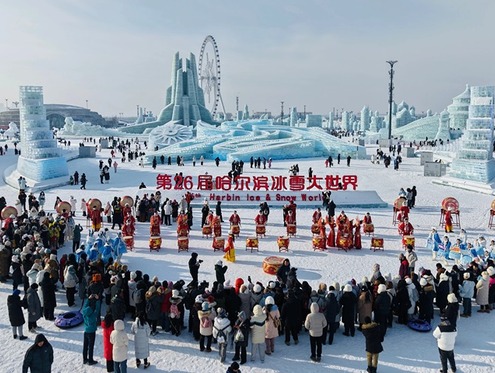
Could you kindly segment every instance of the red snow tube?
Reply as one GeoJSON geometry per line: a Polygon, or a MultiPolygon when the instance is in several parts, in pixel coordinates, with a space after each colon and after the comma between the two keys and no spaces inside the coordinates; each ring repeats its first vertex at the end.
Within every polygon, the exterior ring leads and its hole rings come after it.
{"type": "Polygon", "coordinates": [[[62,329],[67,329],[75,327],[84,322],[83,317],[80,311],[72,311],[60,314],[59,314],[54,322],[56,326],[62,329]]]}
{"type": "Polygon", "coordinates": [[[417,320],[412,320],[407,323],[408,327],[414,330],[421,332],[428,332],[432,330],[432,326],[428,322],[424,320],[416,319],[417,320]]]}

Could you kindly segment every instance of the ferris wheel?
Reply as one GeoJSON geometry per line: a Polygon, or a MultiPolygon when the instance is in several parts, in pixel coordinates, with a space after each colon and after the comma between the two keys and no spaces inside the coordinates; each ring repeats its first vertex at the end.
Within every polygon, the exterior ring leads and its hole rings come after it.
{"type": "Polygon", "coordinates": [[[206,106],[209,110],[213,118],[217,113],[220,104],[225,115],[225,110],[220,91],[220,63],[218,47],[214,38],[210,35],[208,35],[203,42],[200,53],[198,71],[199,69],[199,83],[205,95],[206,106]]]}

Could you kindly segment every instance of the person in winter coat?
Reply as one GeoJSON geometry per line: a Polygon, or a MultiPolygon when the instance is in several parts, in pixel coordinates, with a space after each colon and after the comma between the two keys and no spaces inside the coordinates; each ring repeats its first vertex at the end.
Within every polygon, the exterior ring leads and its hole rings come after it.
{"type": "Polygon", "coordinates": [[[27,307],[28,313],[28,330],[31,332],[36,332],[35,329],[38,328],[37,322],[42,316],[42,308],[40,300],[38,294],[38,283],[33,283],[28,290],[26,294],[27,307]]]}
{"type": "Polygon", "coordinates": [[[233,328],[234,332],[235,354],[232,361],[236,361],[240,360],[241,365],[245,364],[247,360],[247,348],[249,332],[249,321],[243,311],[240,311],[237,316],[237,319],[234,324],[233,328]]]}
{"type": "Polygon", "coordinates": [[[358,320],[359,325],[358,330],[361,330],[361,327],[364,322],[366,317],[371,317],[372,311],[372,301],[371,294],[366,285],[360,288],[361,292],[357,300],[357,304],[358,320]]]}
{"type": "Polygon", "coordinates": [[[56,306],[56,294],[55,296],[56,287],[54,281],[50,276],[50,272],[46,272],[43,274],[43,278],[40,284],[43,296],[43,312],[45,319],[51,321],[55,320],[54,314],[54,310],[56,306]]]}
{"type": "Polygon", "coordinates": [[[447,297],[450,292],[450,284],[449,277],[445,273],[441,273],[439,277],[439,281],[436,290],[436,304],[437,306],[440,310],[441,314],[443,313],[445,308],[447,305],[447,297]]]}
{"type": "Polygon", "coordinates": [[[290,340],[291,334],[296,346],[299,342],[298,337],[298,333],[302,322],[301,311],[301,306],[300,302],[296,297],[295,293],[293,289],[288,291],[288,297],[286,301],[283,305],[281,311],[281,320],[285,335],[285,344],[289,346],[290,344],[290,340]]]}
{"type": "Polygon", "coordinates": [[[110,342],[110,336],[114,328],[113,323],[114,325],[114,320],[111,313],[107,313],[104,319],[101,323],[102,330],[103,346],[103,354],[105,361],[106,359],[106,364],[107,372],[114,372],[114,365],[112,351],[112,345],[110,342]]]}
{"type": "Polygon", "coordinates": [[[151,333],[153,336],[157,334],[157,327],[158,321],[161,316],[161,307],[163,299],[163,295],[159,294],[155,286],[151,286],[146,295],[146,315],[147,319],[150,323],[151,327],[151,333]]]}
{"type": "Polygon", "coordinates": [[[22,373],[28,373],[28,369],[32,373],[49,373],[52,371],[51,368],[54,358],[53,353],[53,349],[51,345],[47,340],[44,334],[38,334],[35,339],[34,343],[26,352],[23,362],[22,369],[22,373]]]}
{"type": "Polygon", "coordinates": [[[432,334],[436,338],[442,366],[442,372],[448,372],[447,360],[449,361],[452,372],[456,372],[456,366],[454,356],[454,349],[457,332],[455,328],[446,320],[443,320],[437,327],[432,334]]]}
{"type": "Polygon", "coordinates": [[[151,330],[143,314],[140,314],[133,323],[131,327],[131,333],[134,334],[135,355],[136,361],[136,366],[139,368],[141,364],[141,359],[144,359],[144,369],[147,369],[150,365],[148,360],[149,354],[149,337],[151,333],[151,330]]]}
{"type": "Polygon", "coordinates": [[[459,290],[460,296],[462,298],[463,306],[463,313],[459,316],[464,317],[470,317],[472,312],[471,309],[471,303],[474,296],[474,289],[475,285],[474,281],[471,281],[469,272],[465,272],[463,276],[464,280],[459,290]]]}
{"type": "Polygon", "coordinates": [[[445,316],[446,318],[453,327],[456,328],[457,324],[457,319],[459,315],[459,304],[457,299],[454,293],[450,293],[447,298],[448,302],[447,306],[445,310],[445,316]]]}
{"type": "Polygon", "coordinates": [[[252,347],[251,354],[251,361],[255,361],[256,354],[259,353],[261,363],[263,363],[265,359],[265,327],[266,317],[263,313],[263,308],[258,304],[253,307],[253,315],[250,320],[251,336],[251,343],[252,347]]]}
{"type": "Polygon", "coordinates": [[[290,263],[290,261],[287,257],[283,262],[282,266],[278,269],[277,274],[276,272],[277,280],[282,284],[280,285],[284,285],[287,283],[287,279],[291,268],[290,263]]]}
{"type": "Polygon", "coordinates": [[[100,309],[101,305],[100,296],[96,294],[91,294],[85,301],[82,309],[82,313],[84,321],[84,331],[83,354],[83,364],[94,365],[99,363],[93,359],[94,350],[94,346],[96,334],[97,324],[100,318],[100,309]]]}
{"type": "Polygon", "coordinates": [[[428,283],[425,278],[420,278],[420,286],[421,288],[419,292],[419,319],[426,321],[430,323],[433,317],[434,311],[434,304],[433,306],[435,295],[435,290],[433,285],[428,283]]]}
{"type": "Polygon", "coordinates": [[[482,312],[488,313],[490,312],[488,303],[489,287],[489,276],[487,271],[483,271],[480,278],[477,283],[476,286],[477,291],[476,296],[476,301],[480,308],[477,312],[482,312]]]}
{"type": "Polygon", "coordinates": [[[411,304],[407,311],[408,315],[408,319],[411,320],[416,311],[416,303],[418,302],[419,298],[419,294],[414,283],[412,282],[411,278],[406,278],[407,291],[408,293],[410,304],[411,304]]]}
{"type": "Polygon", "coordinates": [[[69,308],[75,305],[75,298],[76,288],[78,281],[78,279],[75,267],[72,265],[70,265],[65,268],[64,273],[64,286],[66,290],[66,296],[69,308]]]}
{"type": "Polygon", "coordinates": [[[310,337],[311,353],[310,360],[317,362],[321,362],[322,347],[322,343],[323,329],[327,327],[327,321],[323,313],[319,313],[319,308],[317,303],[313,302],[310,307],[310,312],[307,316],[304,325],[309,332],[310,337]]]}
{"type": "Polygon", "coordinates": [[[15,289],[12,294],[7,297],[7,303],[10,323],[12,327],[13,337],[15,340],[19,335],[19,339],[22,340],[27,339],[27,336],[23,336],[23,325],[25,324],[25,320],[24,315],[22,309],[24,307],[23,303],[20,298],[20,290],[15,289]]]}
{"type": "Polygon", "coordinates": [[[344,288],[340,303],[342,307],[342,320],[345,329],[343,334],[346,336],[355,336],[355,328],[354,324],[356,308],[356,304],[357,300],[356,295],[353,293],[351,284],[345,284],[344,288]]]}
{"type": "Polygon", "coordinates": [[[228,336],[232,329],[230,325],[230,322],[228,318],[225,310],[221,308],[217,308],[218,316],[214,318],[213,333],[213,337],[217,340],[219,351],[220,361],[223,363],[225,360],[226,356],[227,342],[228,336]]]}
{"type": "Polygon", "coordinates": [[[379,353],[383,352],[382,341],[382,333],[378,324],[374,322],[372,322],[370,317],[366,317],[363,325],[361,330],[364,336],[366,341],[366,345],[367,365],[368,365],[367,372],[372,373],[377,373],[377,368],[379,353]]]}
{"type": "Polygon", "coordinates": [[[414,247],[411,245],[407,245],[407,249],[406,258],[408,262],[409,270],[409,274],[412,279],[413,277],[416,263],[418,259],[416,252],[414,251],[414,247]]]}
{"type": "Polygon", "coordinates": [[[211,347],[213,331],[213,323],[216,316],[216,312],[210,308],[210,304],[207,302],[203,302],[201,305],[201,310],[198,311],[198,317],[200,321],[200,341],[199,339],[200,351],[212,352],[211,347]],[[206,349],[205,346],[205,338],[206,340],[206,349]]]}
{"type": "Polygon", "coordinates": [[[377,295],[375,301],[373,305],[374,313],[374,320],[380,330],[381,334],[381,341],[383,341],[386,334],[388,323],[388,316],[390,312],[392,302],[390,297],[386,289],[386,285],[383,284],[378,285],[377,295]]]}
{"type": "Polygon", "coordinates": [[[280,313],[277,306],[275,304],[274,297],[268,296],[265,300],[265,307],[264,311],[266,315],[265,330],[265,341],[266,347],[265,354],[270,355],[274,353],[275,347],[275,339],[279,334],[278,329],[280,325],[280,313]]]}
{"type": "MultiPolygon", "coordinates": [[[[327,300],[325,313],[325,317],[327,321],[328,329],[327,333],[328,335],[328,344],[331,345],[333,344],[334,334],[338,330],[340,323],[340,312],[341,306],[337,297],[337,291],[333,285],[329,286],[329,291],[327,295],[327,300]]],[[[322,341],[324,345],[326,341],[322,341]]]]}
{"type": "Polygon", "coordinates": [[[215,265],[214,270],[215,268],[216,281],[221,284],[223,284],[225,281],[225,274],[228,268],[227,266],[224,266],[222,260],[218,260],[215,265]]]}
{"type": "Polygon", "coordinates": [[[110,335],[110,341],[112,345],[112,354],[114,362],[114,367],[115,373],[126,373],[127,371],[128,338],[128,337],[125,331],[125,326],[123,320],[116,320],[114,323],[114,329],[110,335]]]}
{"type": "Polygon", "coordinates": [[[400,253],[399,256],[400,265],[399,270],[399,275],[401,279],[403,279],[407,276],[409,276],[409,263],[406,257],[403,253],[400,253]]]}

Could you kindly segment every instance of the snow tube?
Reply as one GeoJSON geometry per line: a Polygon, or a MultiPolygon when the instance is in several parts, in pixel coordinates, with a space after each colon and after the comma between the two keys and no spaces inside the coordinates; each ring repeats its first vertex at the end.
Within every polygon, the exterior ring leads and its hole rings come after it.
{"type": "Polygon", "coordinates": [[[432,326],[427,321],[416,319],[417,320],[412,320],[407,323],[408,327],[414,330],[421,332],[428,332],[432,330],[432,326]]]}
{"type": "Polygon", "coordinates": [[[75,327],[84,322],[83,317],[80,311],[69,311],[71,312],[66,312],[58,315],[55,321],[54,322],[56,326],[62,329],[66,329],[75,327]]]}

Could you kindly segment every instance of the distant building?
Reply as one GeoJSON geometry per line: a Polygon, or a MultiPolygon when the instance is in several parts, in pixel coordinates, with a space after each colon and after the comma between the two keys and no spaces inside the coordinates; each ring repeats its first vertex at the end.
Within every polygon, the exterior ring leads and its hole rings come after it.
{"type": "MultiPolygon", "coordinates": [[[[82,107],[72,105],[60,104],[45,104],[46,113],[47,117],[46,118],[50,124],[50,128],[54,127],[59,128],[63,127],[65,118],[68,117],[72,117],[74,121],[89,122],[95,125],[106,126],[111,125],[98,113],[82,107]]],[[[8,124],[11,122],[20,123],[19,108],[12,108],[5,111],[0,112],[0,127],[4,128],[8,128],[8,124]]]]}

